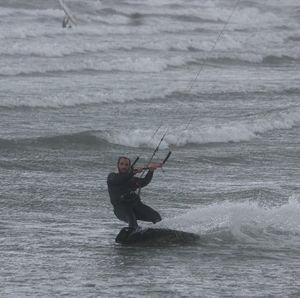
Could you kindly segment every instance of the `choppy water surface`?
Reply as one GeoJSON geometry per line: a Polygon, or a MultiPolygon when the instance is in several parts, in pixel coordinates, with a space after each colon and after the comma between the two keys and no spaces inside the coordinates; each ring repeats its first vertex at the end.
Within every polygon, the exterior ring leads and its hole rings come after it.
{"type": "Polygon", "coordinates": [[[298,1],[173,1],[169,0],[123,1],[65,0],[79,25],[64,30],[61,25],[64,14],[57,1],[12,1],[0,1],[0,213],[1,260],[0,297],[296,297],[300,296],[300,136],[299,132],[300,116],[300,5],[298,1]],[[133,158],[141,156],[140,163],[146,162],[166,130],[166,136],[155,159],[162,160],[170,148],[173,153],[163,172],[156,172],[152,183],[142,192],[143,200],[161,213],[163,220],[158,226],[198,233],[202,239],[193,245],[179,245],[145,247],[121,246],[114,243],[114,238],[123,224],[115,218],[107,194],[106,175],[115,169],[116,157],[126,154],[133,158]]]}

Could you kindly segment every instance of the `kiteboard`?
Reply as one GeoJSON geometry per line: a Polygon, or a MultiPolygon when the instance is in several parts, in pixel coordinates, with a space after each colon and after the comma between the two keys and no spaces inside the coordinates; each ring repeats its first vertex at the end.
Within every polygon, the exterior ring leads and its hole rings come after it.
{"type": "Polygon", "coordinates": [[[67,16],[74,25],[77,25],[77,23],[75,19],[69,9],[66,5],[63,0],[58,0],[61,6],[61,7],[64,11],[67,16]]]}
{"type": "Polygon", "coordinates": [[[193,233],[176,230],[165,228],[143,228],[137,230],[133,230],[127,227],[121,229],[115,239],[116,243],[123,244],[138,244],[153,245],[176,244],[189,244],[197,241],[200,239],[199,235],[193,233]]]}

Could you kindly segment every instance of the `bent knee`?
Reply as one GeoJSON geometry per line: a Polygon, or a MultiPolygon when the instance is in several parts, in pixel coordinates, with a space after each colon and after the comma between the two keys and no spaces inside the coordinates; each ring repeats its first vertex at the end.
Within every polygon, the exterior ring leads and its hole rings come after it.
{"type": "Polygon", "coordinates": [[[158,212],[153,220],[153,224],[154,224],[161,221],[162,219],[159,213],[158,212]]]}

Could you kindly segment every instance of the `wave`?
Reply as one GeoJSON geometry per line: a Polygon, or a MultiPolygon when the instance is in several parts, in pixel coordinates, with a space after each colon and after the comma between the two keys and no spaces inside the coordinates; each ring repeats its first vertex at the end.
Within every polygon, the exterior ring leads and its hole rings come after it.
{"type": "Polygon", "coordinates": [[[161,144],[161,148],[167,149],[166,148],[174,146],[183,146],[191,144],[197,145],[201,144],[249,141],[254,138],[260,137],[261,134],[277,129],[289,129],[295,126],[300,120],[300,108],[294,110],[285,112],[280,112],[269,115],[262,119],[253,119],[246,121],[239,121],[227,123],[220,125],[202,125],[201,127],[197,127],[191,124],[187,130],[186,125],[178,127],[161,127],[159,132],[153,138],[154,129],[137,129],[129,131],[109,132],[105,137],[108,142],[115,144],[132,147],[146,147],[155,148],[160,140],[162,134],[167,130],[167,134],[164,140],[161,144]]]}
{"type": "MultiPolygon", "coordinates": [[[[104,36],[110,37],[113,36],[124,36],[130,34],[132,31],[132,29],[128,27],[116,26],[110,26],[104,23],[97,25],[97,28],[95,25],[87,23],[83,25],[67,30],[61,27],[61,22],[62,16],[54,22],[56,23],[51,26],[42,26],[34,24],[27,24],[21,27],[1,26],[0,33],[0,39],[27,39],[28,37],[37,38],[47,37],[50,38],[71,38],[69,37],[80,38],[85,37],[100,38],[104,36]]],[[[159,30],[154,30],[137,29],[137,33],[157,33],[159,30]]]]}
{"type": "Polygon", "coordinates": [[[274,55],[251,53],[218,53],[211,56],[215,57],[208,57],[205,61],[214,63],[223,64],[230,64],[230,65],[234,64],[238,65],[243,64],[276,64],[291,63],[295,61],[300,61],[300,57],[298,54],[282,55],[283,54],[274,55]]]}
{"type": "MultiPolygon", "coordinates": [[[[259,63],[268,64],[273,64],[290,63],[294,61],[300,61],[300,57],[295,56],[281,55],[276,56],[272,55],[265,56],[247,53],[236,54],[230,53],[213,53],[211,54],[204,54],[202,58],[194,58],[189,55],[180,55],[165,57],[145,57],[141,56],[133,57],[117,57],[113,58],[109,61],[95,57],[85,57],[78,60],[74,59],[66,59],[62,62],[59,58],[55,59],[46,64],[41,64],[38,59],[35,63],[27,63],[25,59],[21,60],[19,64],[12,64],[8,66],[1,67],[0,76],[38,75],[38,74],[74,72],[90,71],[105,72],[115,72],[154,73],[159,73],[174,68],[181,68],[193,66],[197,67],[204,64],[238,64],[255,64],[259,63]]],[[[49,52],[47,48],[40,47],[39,49],[34,49],[35,54],[40,53],[41,56],[45,54],[50,56],[61,57],[67,55],[74,54],[72,47],[61,50],[57,49],[49,52]]],[[[28,52],[32,52],[30,48],[22,49],[23,53],[28,52]]],[[[99,48],[96,46],[92,48],[97,52],[99,48]]],[[[188,50],[193,51],[193,49],[188,50]]]]}
{"type": "Polygon", "coordinates": [[[300,35],[293,35],[289,37],[288,36],[287,40],[299,42],[300,40],[300,35]]]}
{"type": "Polygon", "coordinates": [[[101,147],[109,145],[105,139],[97,136],[93,131],[85,131],[83,132],[75,133],[49,136],[41,137],[30,138],[12,139],[0,139],[0,144],[2,148],[14,148],[19,147],[23,148],[24,146],[41,147],[50,147],[54,148],[69,147],[74,148],[79,146],[82,147],[101,147]]]}
{"type": "Polygon", "coordinates": [[[289,112],[277,112],[265,117],[264,119],[249,120],[245,122],[233,122],[221,125],[208,125],[197,127],[192,124],[186,130],[186,125],[178,127],[154,127],[150,129],[117,130],[92,130],[73,133],[31,138],[9,139],[0,139],[0,146],[4,148],[20,147],[25,146],[65,147],[77,145],[90,147],[97,146],[123,146],[135,148],[143,147],[150,148],[155,148],[159,142],[163,134],[167,131],[166,137],[161,144],[160,148],[164,149],[189,145],[199,145],[213,143],[220,143],[248,141],[254,138],[261,137],[261,134],[278,129],[290,129],[297,125],[300,120],[300,109],[297,108],[289,112]],[[157,129],[157,134],[153,135],[157,129]]]}
{"type": "Polygon", "coordinates": [[[126,34],[132,34],[132,25],[145,25],[146,26],[136,26],[135,33],[156,33],[161,30],[161,26],[157,27],[153,25],[146,25],[142,21],[146,18],[164,18],[165,27],[171,22],[170,31],[174,26],[174,21],[176,18],[180,22],[209,22],[207,23],[219,22],[219,17],[207,16],[205,13],[203,17],[199,17],[195,9],[182,9],[179,14],[176,10],[164,9],[160,7],[151,6],[147,6],[140,5],[138,13],[134,6],[128,7],[127,11],[123,5],[118,8],[109,7],[105,8],[94,5],[96,9],[92,9],[92,3],[86,3],[85,9],[81,6],[81,10],[75,10],[76,17],[80,25],[69,30],[65,30],[61,28],[61,22],[64,12],[59,8],[37,9],[8,8],[2,7],[0,13],[1,18],[10,18],[14,17],[18,19],[24,19],[23,26],[11,27],[13,26],[1,26],[0,34],[0,38],[24,38],[28,37],[49,36],[66,33],[70,34],[93,35],[126,34]],[[40,17],[46,17],[52,26],[45,26],[40,21],[40,17]],[[34,19],[35,23],[29,23],[28,18],[34,19]],[[173,21],[167,20],[169,18],[173,19],[173,21]],[[55,26],[54,22],[59,25],[55,26]],[[94,25],[97,24],[97,29],[94,25]]]}
{"type": "Polygon", "coordinates": [[[83,94],[75,94],[66,90],[67,91],[55,92],[50,95],[46,94],[42,96],[39,95],[35,96],[15,96],[2,98],[0,104],[0,108],[14,109],[35,108],[52,108],[57,109],[64,107],[73,107],[95,105],[99,108],[99,104],[107,104],[111,105],[138,102],[151,101],[159,99],[163,99],[173,93],[172,87],[166,88],[166,86],[149,86],[149,89],[135,89],[127,92],[123,92],[117,88],[103,88],[97,91],[93,92],[88,91],[83,94]]]}
{"type": "MultiPolygon", "coordinates": [[[[295,246],[300,245],[300,195],[294,194],[284,203],[278,206],[270,207],[263,206],[257,202],[248,201],[238,202],[227,201],[202,207],[193,207],[193,210],[181,215],[170,218],[164,219],[158,226],[182,230],[197,233],[201,235],[203,239],[223,244],[229,242],[229,243],[236,242],[257,243],[272,240],[280,243],[284,239],[295,246]]],[[[281,244],[286,246],[286,243],[281,244]]]]}
{"type": "MultiPolygon", "coordinates": [[[[177,81],[171,82],[167,85],[149,81],[147,86],[143,88],[132,89],[126,92],[122,92],[115,88],[111,89],[109,86],[92,92],[87,91],[83,94],[74,94],[69,91],[52,92],[52,94],[24,96],[14,96],[2,98],[0,104],[1,108],[41,108],[54,108],[69,107],[105,104],[110,104],[114,105],[119,104],[137,102],[137,103],[146,102],[153,103],[153,101],[160,102],[164,104],[168,102],[176,105],[183,100],[187,104],[192,104],[207,96],[213,96],[225,98],[238,97],[244,97],[245,91],[237,90],[230,88],[227,90],[223,88],[212,88],[209,86],[198,88],[193,88],[188,92],[183,89],[178,87],[177,81]]],[[[274,96],[296,95],[300,94],[300,89],[295,87],[285,88],[278,86],[270,86],[270,88],[265,87],[261,90],[254,89],[246,90],[249,97],[260,95],[275,97],[274,96]]],[[[3,72],[18,75],[30,75],[39,74],[38,70],[34,72],[35,66],[32,66],[32,73],[26,73],[25,69],[20,73],[16,70],[3,68],[3,72]]],[[[29,92],[24,85],[23,92],[29,92]]],[[[129,76],[138,75],[133,73],[128,73],[129,76]]],[[[13,84],[11,88],[15,88],[13,84]]],[[[49,65],[49,70],[52,68],[49,65]]],[[[61,66],[62,70],[65,67],[61,66]]],[[[180,130],[180,127],[175,128],[180,130]]],[[[71,71],[72,67],[68,69],[71,71]]],[[[104,75],[110,75],[108,73],[104,75]]],[[[231,126],[235,124],[233,122],[231,126]]]]}
{"type": "MultiPolygon", "coordinates": [[[[221,52],[209,53],[203,52],[195,54],[198,50],[191,46],[184,45],[184,49],[178,47],[176,49],[172,46],[167,50],[172,53],[167,57],[157,57],[158,53],[152,57],[144,57],[141,52],[140,57],[114,58],[109,62],[92,57],[88,53],[98,54],[102,53],[106,50],[105,45],[87,44],[81,48],[74,48],[71,44],[65,47],[58,46],[54,49],[47,45],[37,47],[33,44],[23,47],[21,45],[17,48],[11,49],[0,47],[0,54],[13,58],[13,56],[42,57],[48,57],[57,58],[46,64],[33,64],[28,63],[24,60],[20,64],[1,67],[0,75],[7,76],[11,76],[27,74],[36,74],[68,72],[78,72],[86,70],[99,71],[107,72],[120,71],[144,73],[167,71],[172,68],[197,67],[201,65],[211,65],[215,66],[222,65],[234,65],[277,64],[277,65],[296,62],[300,62],[300,55],[291,53],[286,55],[268,55],[253,53],[243,53],[221,52]],[[60,62],[59,58],[68,57],[73,58],[73,61],[65,60],[60,62]],[[85,53],[87,55],[79,60],[73,57],[85,53]],[[188,52],[174,55],[174,50],[178,50],[188,52]]],[[[139,51],[161,51],[161,49],[134,47],[132,46],[120,48],[118,45],[114,50],[123,51],[125,54],[127,50],[139,51]]]]}
{"type": "Polygon", "coordinates": [[[118,10],[113,8],[103,8],[96,11],[84,12],[78,12],[75,18],[79,21],[80,25],[72,28],[72,30],[66,30],[61,27],[61,23],[64,13],[61,9],[23,9],[1,8],[0,16],[5,17],[14,17],[19,19],[23,17],[25,21],[22,26],[5,26],[5,22],[1,27],[0,34],[0,38],[23,38],[32,37],[51,36],[67,34],[70,35],[99,36],[115,34],[132,34],[132,25],[140,25],[135,27],[135,33],[150,34],[158,33],[162,30],[162,26],[144,24],[144,19],[164,19],[163,23],[165,24],[163,30],[168,30],[172,32],[176,32],[183,26],[179,26],[182,22],[195,23],[190,25],[190,30],[194,30],[198,27],[198,23],[222,23],[218,17],[204,15],[200,18],[194,10],[187,10],[185,14],[175,12],[171,15],[168,11],[162,12],[158,8],[151,13],[148,6],[144,11],[135,12],[137,11],[131,8],[128,12],[124,12],[124,6],[118,10]],[[40,17],[47,17],[50,27],[40,23],[40,17]],[[35,17],[35,23],[28,22],[29,17],[35,17]],[[174,20],[179,22],[175,25],[174,20]],[[170,21],[173,24],[169,25],[170,21]]]}
{"type": "Polygon", "coordinates": [[[94,53],[103,51],[106,47],[101,44],[97,43],[81,43],[76,45],[76,41],[74,39],[73,43],[59,42],[58,40],[54,47],[53,42],[50,39],[46,40],[40,40],[30,41],[29,43],[25,43],[22,41],[15,41],[13,47],[8,46],[3,44],[0,48],[0,54],[10,56],[25,56],[48,57],[61,57],[78,54],[90,53],[94,53]]]}
{"type": "Polygon", "coordinates": [[[147,57],[129,57],[125,56],[123,57],[119,56],[120,57],[111,58],[110,62],[103,59],[86,57],[79,60],[66,60],[62,62],[59,58],[49,63],[41,65],[38,61],[30,64],[25,61],[21,61],[18,64],[2,67],[1,66],[0,75],[5,76],[33,75],[44,74],[52,74],[57,73],[90,71],[105,72],[123,72],[146,73],[157,73],[167,69],[169,67],[179,66],[184,64],[184,57],[171,57],[167,59],[147,57]]]}
{"type": "Polygon", "coordinates": [[[262,61],[263,63],[272,64],[285,63],[289,63],[295,61],[300,61],[300,57],[298,56],[280,55],[274,56],[276,55],[267,55],[269,56],[265,56],[262,61]]]}
{"type": "MultiPolygon", "coordinates": [[[[120,26],[110,25],[103,21],[96,26],[92,22],[87,22],[71,29],[67,30],[61,27],[61,22],[62,16],[56,19],[54,24],[52,21],[52,26],[44,26],[33,24],[26,24],[21,27],[14,27],[2,25],[0,31],[0,39],[25,39],[29,37],[37,38],[46,37],[56,38],[59,37],[69,37],[80,38],[85,37],[100,38],[106,35],[108,39],[112,36],[124,36],[128,35],[132,33],[132,28],[125,26],[120,26]]],[[[136,34],[153,34],[161,32],[158,28],[149,27],[145,28],[136,28],[136,34]]]]}
{"type": "Polygon", "coordinates": [[[292,95],[296,94],[294,95],[300,95],[300,88],[286,88],[288,89],[284,89],[283,92],[284,93],[292,95]]]}
{"type": "MultiPolygon", "coordinates": [[[[220,20],[221,16],[227,14],[222,9],[215,16],[209,4],[210,15],[207,19],[203,19],[195,13],[195,9],[189,8],[186,13],[174,11],[172,16],[169,12],[167,16],[180,17],[179,23],[175,25],[173,21],[167,20],[160,22],[154,21],[135,28],[133,33],[131,26],[127,26],[128,20],[122,25],[118,25],[115,20],[111,20],[111,24],[103,20],[103,16],[97,16],[79,15],[85,20],[81,25],[68,30],[61,28],[61,19],[64,13],[59,9],[33,10],[28,9],[18,10],[4,8],[3,14],[20,13],[29,14],[26,18],[30,15],[56,17],[51,19],[51,24],[47,25],[38,21],[35,23],[26,21],[22,26],[16,26],[2,25],[0,31],[0,39],[6,39],[0,46],[0,54],[12,56],[17,55],[47,57],[62,57],[72,55],[94,53],[110,50],[129,50],[140,49],[149,51],[184,51],[190,53],[197,52],[198,59],[206,61],[211,59],[226,63],[244,61],[252,63],[279,63],[287,60],[299,60],[296,30],[285,31],[269,30],[268,34],[253,29],[249,34],[236,32],[248,27],[241,24],[242,28],[230,28],[222,36],[215,51],[211,51],[220,28],[210,23],[220,20]],[[206,26],[200,26],[196,23],[192,26],[183,25],[181,20],[188,19],[190,23],[193,18],[199,18],[203,21],[211,22],[206,26]],[[91,18],[99,18],[96,25],[91,18]],[[79,38],[84,41],[78,43],[79,38]],[[196,33],[201,38],[196,38],[196,33]],[[287,40],[292,43],[287,45],[287,40]]],[[[244,14],[256,15],[257,11],[250,10],[244,14]]],[[[161,15],[147,12],[149,16],[161,15]]],[[[132,7],[128,15],[134,14],[132,7]]],[[[159,13],[159,7],[155,8],[159,13]]],[[[265,19],[263,13],[261,19],[265,19]]],[[[277,23],[279,18],[275,18],[277,23]]],[[[270,20],[274,21],[272,16],[270,20]]],[[[139,13],[143,16],[143,12],[139,13]]]]}
{"type": "Polygon", "coordinates": [[[50,8],[46,9],[33,9],[13,8],[1,7],[0,14],[1,17],[12,16],[23,15],[27,16],[31,16],[42,17],[40,16],[47,17],[60,17],[64,15],[64,12],[60,9],[54,9],[50,8]]]}

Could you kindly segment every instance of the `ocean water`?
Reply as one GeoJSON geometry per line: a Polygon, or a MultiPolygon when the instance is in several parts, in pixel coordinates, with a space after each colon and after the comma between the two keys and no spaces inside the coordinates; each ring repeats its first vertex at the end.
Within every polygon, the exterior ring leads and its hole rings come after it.
{"type": "MultiPolygon", "coordinates": [[[[57,0],[0,0],[0,255],[0,297],[300,297],[300,12],[300,2],[296,0],[273,1],[197,0],[64,0],[78,23],[70,28],[62,28],[63,12],[57,0]],[[142,192],[142,200],[160,212],[163,219],[157,226],[198,233],[200,242],[190,245],[122,246],[114,242],[116,234],[125,225],[114,216],[107,193],[106,176],[115,169],[118,155],[140,156],[139,166],[146,163],[165,132],[165,137],[153,160],[161,161],[170,149],[172,154],[163,171],[157,170],[151,183],[142,192]]],[[[140,222],[145,228],[153,225],[140,222]]]]}

